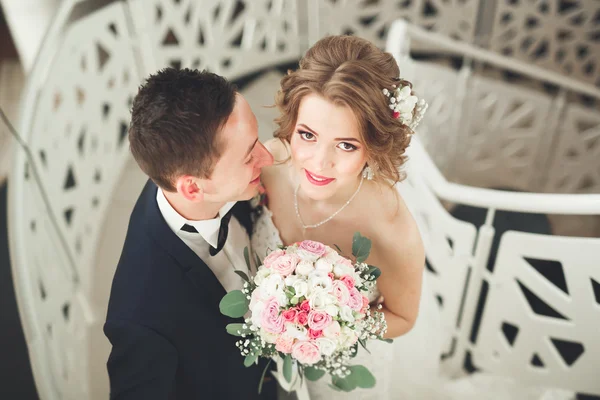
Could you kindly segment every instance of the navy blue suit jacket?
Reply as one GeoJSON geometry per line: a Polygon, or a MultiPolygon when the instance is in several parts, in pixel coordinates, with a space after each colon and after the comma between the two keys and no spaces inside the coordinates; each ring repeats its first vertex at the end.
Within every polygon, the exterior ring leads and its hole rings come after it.
{"type": "MultiPolygon", "coordinates": [[[[236,399],[275,399],[275,381],[265,383],[262,396],[258,395],[258,385],[264,365],[244,367],[243,358],[235,344],[237,338],[228,334],[225,328],[228,323],[237,322],[219,313],[219,302],[226,292],[207,265],[173,233],[164,220],[156,202],[156,185],[149,181],[140,196],[132,213],[123,250],[113,281],[104,332],[113,346],[107,365],[110,381],[111,399],[236,399]]],[[[234,215],[247,230],[251,229],[248,203],[238,203],[234,208],[234,215]]]]}

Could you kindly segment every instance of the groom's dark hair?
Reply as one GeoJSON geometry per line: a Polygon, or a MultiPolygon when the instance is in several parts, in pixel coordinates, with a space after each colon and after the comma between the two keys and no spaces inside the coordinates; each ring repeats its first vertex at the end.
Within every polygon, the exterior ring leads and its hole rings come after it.
{"type": "Polygon", "coordinates": [[[131,123],[129,129],[130,148],[134,158],[144,173],[161,188],[168,191],[176,191],[174,183],[177,176],[190,175],[205,178],[210,176],[216,161],[221,156],[222,146],[216,135],[224,125],[234,108],[236,89],[234,85],[221,76],[206,71],[166,68],[150,76],[140,88],[133,102],[131,123]]]}

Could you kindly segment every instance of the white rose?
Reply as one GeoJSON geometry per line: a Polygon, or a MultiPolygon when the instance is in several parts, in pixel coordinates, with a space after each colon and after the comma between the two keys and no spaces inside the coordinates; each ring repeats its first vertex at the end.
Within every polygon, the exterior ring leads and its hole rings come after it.
{"type": "Polygon", "coordinates": [[[293,285],[295,292],[295,297],[299,297],[306,296],[308,292],[308,283],[304,280],[300,280],[299,278],[293,285]]]}
{"type": "Polygon", "coordinates": [[[323,271],[327,273],[331,272],[333,269],[333,264],[329,261],[327,259],[321,258],[315,263],[315,269],[318,270],[323,271]]]}
{"type": "Polygon", "coordinates": [[[278,302],[281,307],[285,307],[287,306],[289,301],[288,298],[285,293],[284,290],[278,290],[280,291],[276,292],[275,296],[278,302]]]}
{"type": "Polygon", "coordinates": [[[265,342],[273,344],[276,342],[277,338],[279,335],[268,332],[265,330],[261,328],[260,332],[260,336],[265,342]]]}
{"type": "Polygon", "coordinates": [[[300,340],[308,340],[308,332],[306,328],[297,324],[289,322],[286,322],[285,325],[285,334],[292,338],[294,338],[300,340]]]}
{"type": "Polygon", "coordinates": [[[352,310],[349,306],[344,305],[340,307],[340,316],[342,320],[349,322],[354,322],[355,319],[353,315],[352,310]]]}
{"type": "Polygon", "coordinates": [[[322,337],[317,339],[316,338],[316,343],[322,355],[329,356],[333,354],[336,348],[336,343],[330,339],[322,337]]]}
{"type": "Polygon", "coordinates": [[[310,292],[317,291],[322,291],[327,292],[331,291],[333,283],[331,279],[326,272],[319,270],[315,270],[310,274],[308,284],[310,292]]]}
{"type": "Polygon", "coordinates": [[[325,310],[328,305],[332,305],[336,303],[336,298],[324,291],[317,291],[311,292],[308,298],[309,302],[309,305],[313,308],[321,310],[325,310]]]}
{"type": "Polygon", "coordinates": [[[270,276],[272,272],[271,271],[270,269],[266,268],[261,268],[256,274],[254,278],[254,283],[258,286],[260,286],[266,277],[270,276]]]}
{"type": "Polygon", "coordinates": [[[353,268],[345,264],[339,263],[335,265],[333,269],[334,275],[340,277],[340,276],[349,275],[355,272],[353,268]]]}
{"type": "Polygon", "coordinates": [[[296,281],[302,278],[297,275],[288,275],[284,280],[286,286],[293,286],[296,281]]]}
{"type": "Polygon", "coordinates": [[[261,326],[262,313],[265,307],[265,303],[261,301],[257,301],[253,306],[251,309],[252,313],[251,320],[252,318],[252,324],[255,326],[260,328],[261,326]]]}
{"type": "Polygon", "coordinates": [[[262,284],[260,287],[262,291],[264,297],[277,296],[278,293],[283,290],[285,285],[282,277],[278,274],[272,274],[264,279],[262,284]]]}
{"type": "Polygon", "coordinates": [[[301,260],[298,264],[295,271],[298,275],[308,276],[310,273],[314,271],[314,268],[313,263],[305,260],[301,260]]]}
{"type": "Polygon", "coordinates": [[[326,312],[333,317],[337,316],[339,312],[339,307],[335,304],[329,304],[324,307],[324,311],[326,312]]]}

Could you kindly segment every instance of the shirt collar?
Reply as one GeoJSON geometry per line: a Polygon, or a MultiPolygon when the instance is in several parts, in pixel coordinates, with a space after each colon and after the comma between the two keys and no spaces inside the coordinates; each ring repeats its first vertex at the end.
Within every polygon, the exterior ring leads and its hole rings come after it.
{"type": "Polygon", "coordinates": [[[208,220],[195,221],[189,220],[180,215],[171,205],[166,198],[161,188],[157,189],[157,204],[167,224],[174,233],[181,237],[192,238],[199,234],[207,243],[216,248],[217,247],[219,230],[220,229],[221,217],[225,215],[236,203],[236,201],[226,203],[220,210],[216,218],[208,220]],[[191,233],[180,230],[186,224],[192,226],[196,229],[198,233],[191,233]]]}

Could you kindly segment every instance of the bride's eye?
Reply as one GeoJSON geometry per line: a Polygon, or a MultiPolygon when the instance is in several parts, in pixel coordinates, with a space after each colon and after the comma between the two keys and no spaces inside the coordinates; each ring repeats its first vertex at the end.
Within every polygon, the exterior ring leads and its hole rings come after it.
{"type": "Polygon", "coordinates": [[[298,132],[302,139],[306,140],[307,141],[311,141],[313,140],[315,136],[312,133],[304,131],[298,131],[298,132]]]}
{"type": "Polygon", "coordinates": [[[348,152],[353,151],[357,149],[357,147],[349,143],[345,142],[342,142],[337,146],[341,149],[348,152]]]}

